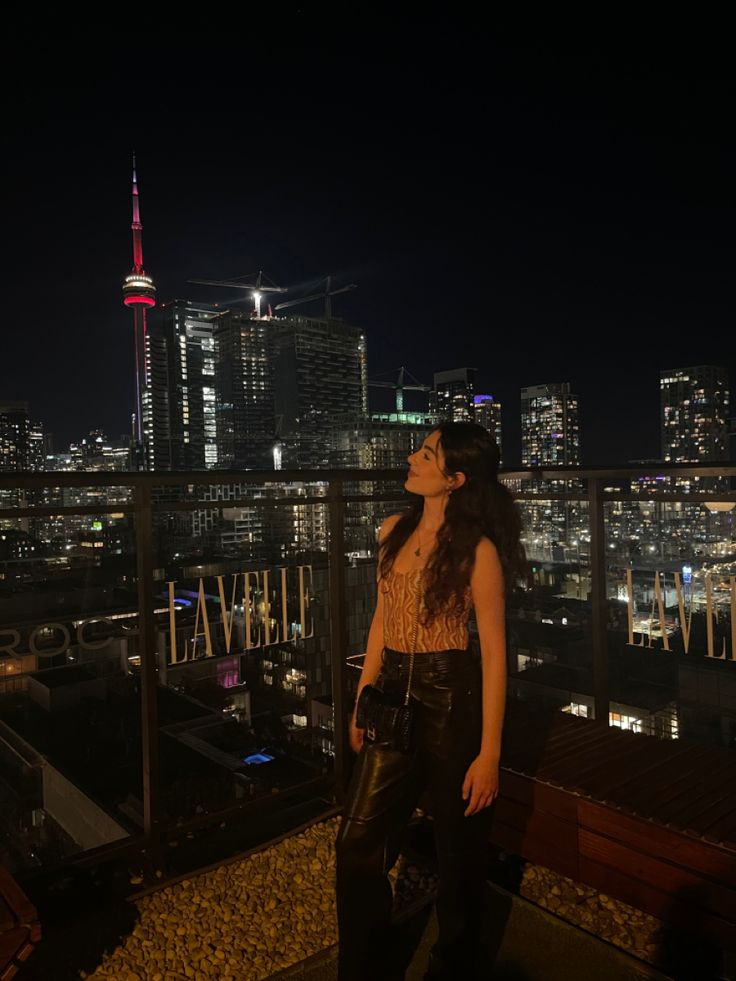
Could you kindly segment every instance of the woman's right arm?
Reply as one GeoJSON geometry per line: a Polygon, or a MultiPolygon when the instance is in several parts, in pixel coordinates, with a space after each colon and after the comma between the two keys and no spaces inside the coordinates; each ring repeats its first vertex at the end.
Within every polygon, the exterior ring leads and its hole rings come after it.
{"type": "MultiPolygon", "coordinates": [[[[384,601],[380,581],[380,552],[379,550],[376,575],[378,585],[376,606],[367,640],[365,657],[356,695],[356,706],[361,691],[365,685],[372,684],[376,679],[381,668],[384,643],[383,618],[384,614],[383,605],[384,601]]],[[[355,724],[355,709],[351,719],[349,734],[350,743],[355,752],[359,752],[362,745],[364,730],[357,728],[355,724]]],[[[378,538],[379,545],[383,542],[401,515],[395,514],[385,519],[380,528],[378,538]]]]}

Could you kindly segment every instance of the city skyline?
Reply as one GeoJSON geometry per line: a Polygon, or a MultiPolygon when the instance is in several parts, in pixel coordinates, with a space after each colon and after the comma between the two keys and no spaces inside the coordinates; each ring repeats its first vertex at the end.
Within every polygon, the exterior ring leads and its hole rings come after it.
{"type": "MultiPolygon", "coordinates": [[[[613,14],[602,29],[585,18],[514,36],[475,7],[271,4],[251,6],[236,19],[167,17],[165,34],[147,9],[100,28],[64,13],[75,32],[49,31],[36,12],[33,30],[7,31],[4,179],[7,283],[0,355],[0,858],[5,905],[0,972],[36,978],[204,976],[246,979],[281,971],[330,973],[345,935],[332,897],[347,853],[335,822],[356,764],[355,708],[381,662],[411,680],[414,657],[393,628],[425,605],[421,691],[405,693],[423,742],[436,691],[447,709],[440,753],[467,754],[465,782],[499,792],[474,857],[487,906],[477,967],[526,977],[731,976],[736,914],[736,346],[732,321],[736,74],[728,31],[689,18],[687,42],[613,14]],[[464,470],[467,479],[407,490],[408,460],[439,476],[423,446],[432,430],[449,419],[478,421],[498,441],[500,474],[488,439],[457,433],[442,471],[464,470]],[[458,639],[440,630],[421,594],[431,584],[468,590],[458,639]]],[[[422,974],[433,927],[438,865],[430,840],[453,803],[430,773],[429,805],[411,819],[394,889],[403,934],[389,976],[422,974]]],[[[431,739],[418,747],[420,771],[433,771],[431,739]]]]}
{"type": "MultiPolygon", "coordinates": [[[[462,366],[477,368],[476,391],[492,394],[504,407],[505,466],[520,464],[520,389],[568,381],[580,399],[581,461],[591,466],[659,456],[659,372],[666,367],[722,363],[736,377],[730,334],[733,202],[730,180],[733,138],[721,122],[732,82],[696,57],[679,75],[667,60],[628,53],[626,61],[601,48],[582,54],[496,44],[483,64],[451,57],[443,68],[433,63],[430,50],[401,56],[397,48],[353,51],[358,65],[382,70],[350,74],[344,92],[335,91],[333,72],[296,47],[266,87],[258,71],[269,65],[268,53],[255,54],[246,71],[255,95],[264,97],[263,117],[281,120],[274,140],[231,122],[245,83],[225,67],[217,84],[168,83],[149,68],[140,78],[153,100],[130,122],[123,113],[127,93],[108,68],[95,92],[80,92],[71,76],[61,80],[59,93],[30,85],[17,106],[18,152],[6,162],[15,193],[9,215],[11,237],[22,244],[23,257],[9,295],[8,321],[34,329],[6,329],[0,396],[31,402],[32,412],[54,432],[57,448],[97,426],[114,436],[130,430],[134,355],[129,313],[120,306],[120,277],[130,265],[130,159],[136,149],[146,234],[146,262],[162,300],[229,303],[234,294],[187,284],[190,278],[229,278],[263,270],[279,284],[304,289],[331,272],[337,286],[356,281],[359,289],[335,298],[335,313],[366,333],[370,378],[404,365],[421,381],[462,366]],[[204,133],[223,134],[226,149],[211,154],[204,133]],[[306,60],[312,69],[298,96],[293,87],[306,60]],[[329,97],[329,125],[320,130],[320,108],[329,97]]],[[[336,51],[335,64],[346,68],[349,55],[336,51]]],[[[371,392],[372,408],[388,408],[371,392]]]]}

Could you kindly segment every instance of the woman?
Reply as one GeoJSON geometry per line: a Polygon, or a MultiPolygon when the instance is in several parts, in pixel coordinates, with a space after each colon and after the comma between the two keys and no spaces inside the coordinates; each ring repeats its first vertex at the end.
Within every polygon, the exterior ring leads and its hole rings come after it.
{"type": "Polygon", "coordinates": [[[484,886],[483,854],[489,828],[490,806],[498,794],[500,748],[506,689],[505,594],[525,568],[518,511],[508,490],[498,480],[499,451],[489,432],[475,423],[441,423],[408,460],[410,468],[405,487],[414,496],[409,511],[388,517],[380,527],[377,602],[358,690],[374,682],[385,690],[406,691],[411,649],[416,651],[411,683],[414,735],[411,753],[402,753],[381,742],[369,742],[351,718],[350,743],[358,755],[337,840],[337,892],[340,981],[404,977],[392,959],[389,939],[392,893],[387,874],[398,856],[399,839],[422,792],[428,790],[434,823],[439,875],[437,906],[439,935],[431,953],[427,978],[472,977],[484,886]],[[480,639],[480,663],[468,647],[467,620],[473,606],[480,639]]]}

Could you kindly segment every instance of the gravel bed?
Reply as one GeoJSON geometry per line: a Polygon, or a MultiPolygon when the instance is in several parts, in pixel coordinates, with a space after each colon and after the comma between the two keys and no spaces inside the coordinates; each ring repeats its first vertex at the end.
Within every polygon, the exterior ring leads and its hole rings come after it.
{"type": "Polygon", "coordinates": [[[655,964],[661,941],[662,922],[654,917],[626,904],[598,892],[593,888],[574,881],[539,865],[526,865],[519,891],[523,897],[552,912],[574,925],[579,927],[651,964],[655,964]]]}
{"type": "MultiPolygon", "coordinates": [[[[104,954],[102,963],[91,974],[79,973],[90,981],[164,981],[224,979],[259,981],[337,943],[334,885],[335,865],[334,845],[339,819],[335,817],[240,860],[158,891],[137,901],[139,918],[135,928],[113,952],[104,954]]],[[[400,861],[391,874],[397,908],[433,891],[437,877],[400,861]]]]}
{"type": "MultiPolygon", "coordinates": [[[[334,885],[335,863],[334,843],[340,818],[332,818],[240,860],[160,890],[137,901],[138,923],[116,949],[106,955],[93,973],[79,972],[88,981],[175,981],[220,979],[236,981],[260,981],[337,943],[334,885]]],[[[655,963],[662,922],[636,909],[541,866],[526,865],[520,887],[520,895],[564,919],[650,963],[655,963]]],[[[437,876],[401,860],[391,874],[397,910],[435,892],[437,876]]]]}

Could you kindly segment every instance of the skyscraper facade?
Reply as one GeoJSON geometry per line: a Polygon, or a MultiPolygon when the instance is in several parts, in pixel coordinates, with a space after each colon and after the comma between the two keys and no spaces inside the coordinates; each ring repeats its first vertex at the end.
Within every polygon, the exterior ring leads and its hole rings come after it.
{"type": "Polygon", "coordinates": [[[218,464],[221,468],[254,469],[272,469],[275,428],[273,377],[273,337],[271,321],[255,318],[241,311],[223,310],[214,321],[215,340],[217,349],[216,385],[217,389],[217,430],[218,464]]]}
{"type": "Polygon", "coordinates": [[[330,438],[336,414],[365,419],[368,411],[366,338],[363,332],[334,319],[260,317],[241,311],[176,300],[162,306],[160,320],[147,332],[147,387],[143,401],[146,440],[151,468],[158,470],[314,468],[331,466],[330,438]]]}
{"type": "Polygon", "coordinates": [[[521,420],[522,466],[561,466],[580,465],[579,403],[577,396],[571,393],[569,383],[552,383],[521,388],[521,420]]]}
{"type": "Polygon", "coordinates": [[[0,401],[0,471],[34,471],[43,469],[44,449],[43,426],[31,419],[29,404],[24,401],[0,401]]]}
{"type": "Polygon", "coordinates": [[[215,468],[218,464],[215,325],[220,311],[216,306],[176,300],[163,306],[161,319],[150,331],[147,349],[149,389],[146,405],[146,421],[149,455],[155,469],[200,470],[215,468]]]}
{"type": "Polygon", "coordinates": [[[434,387],[430,394],[430,411],[437,421],[474,421],[474,392],[476,369],[465,368],[451,370],[434,373],[434,387]]]}
{"type": "Polygon", "coordinates": [[[274,343],[274,394],[276,418],[276,430],[283,448],[283,467],[312,468],[329,466],[329,448],[328,437],[332,428],[332,417],[339,413],[366,417],[368,412],[367,349],[365,334],[359,329],[336,320],[295,317],[271,321],[274,343]]]}
{"type": "MultiPolygon", "coordinates": [[[[10,471],[25,472],[42,470],[44,462],[43,444],[44,440],[42,425],[31,420],[29,405],[26,401],[0,401],[0,473],[10,471]]],[[[33,522],[26,519],[0,519],[0,529],[9,534],[10,538],[6,535],[6,543],[18,532],[12,550],[14,557],[26,556],[26,551],[36,547],[27,537],[28,530],[34,531],[33,522]]],[[[25,505],[33,495],[20,488],[0,489],[0,509],[25,505]]]]}
{"type": "Polygon", "coordinates": [[[702,462],[728,459],[729,390],[727,368],[710,365],[661,370],[660,375],[661,434],[662,460],[669,462],[702,462]]]}
{"type": "Polygon", "coordinates": [[[337,468],[382,469],[399,469],[407,467],[407,457],[416,451],[433,427],[433,417],[428,413],[403,411],[399,412],[375,412],[366,417],[336,416],[333,421],[333,429],[329,440],[332,457],[332,465],[337,468]]]}
{"type": "Polygon", "coordinates": [[[501,403],[496,401],[492,395],[482,394],[476,394],[473,400],[473,409],[474,421],[483,426],[492,434],[499,448],[499,452],[502,453],[501,403]]]}
{"type": "Polygon", "coordinates": [[[148,332],[146,338],[146,388],[143,395],[142,406],[145,444],[147,449],[147,465],[149,469],[162,471],[171,470],[173,455],[171,433],[172,422],[171,417],[172,407],[169,389],[169,369],[170,351],[177,349],[173,329],[167,334],[162,323],[155,323],[148,332]]]}

